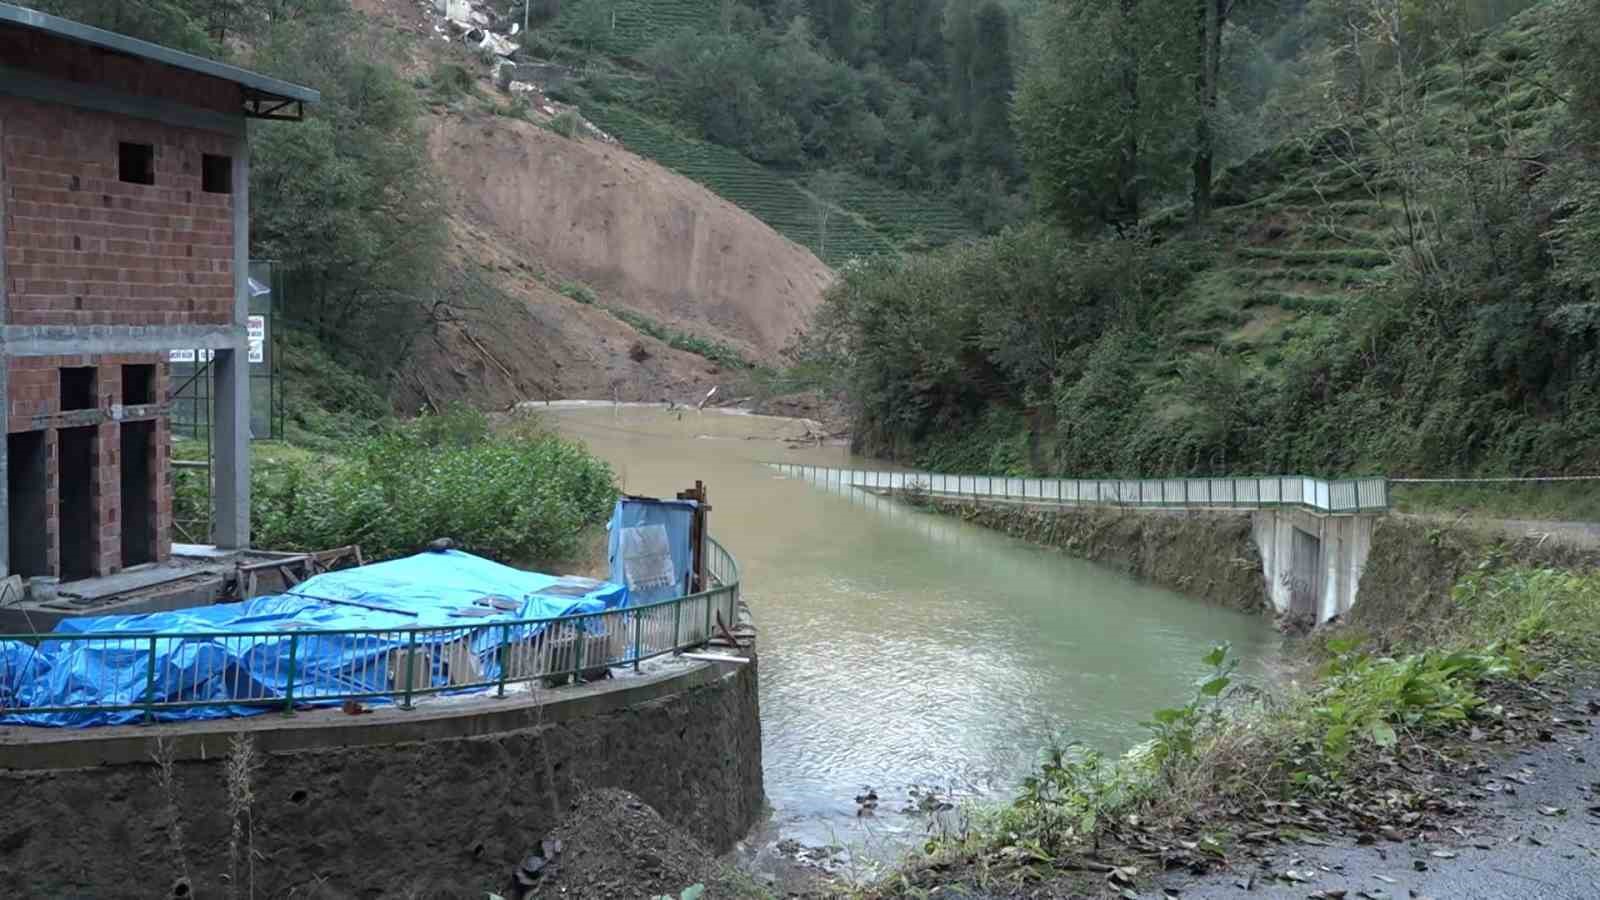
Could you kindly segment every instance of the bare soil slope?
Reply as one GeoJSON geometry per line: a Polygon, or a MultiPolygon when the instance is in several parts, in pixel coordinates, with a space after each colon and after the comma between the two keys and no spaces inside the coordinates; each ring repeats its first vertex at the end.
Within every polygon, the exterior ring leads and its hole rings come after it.
{"type": "Polygon", "coordinates": [[[682,332],[725,341],[756,360],[772,361],[818,303],[832,272],[807,250],[787,240],[749,214],[693,182],[618,147],[595,139],[570,139],[525,121],[507,117],[450,115],[434,118],[429,142],[446,185],[453,214],[513,255],[538,263],[551,275],[588,284],[605,304],[628,308],[682,332]]]}
{"type": "Polygon", "coordinates": [[[486,232],[456,220],[452,222],[452,255],[481,269],[487,281],[503,293],[502,299],[438,309],[431,329],[414,341],[393,387],[401,409],[408,412],[461,399],[480,407],[504,409],[520,401],[572,398],[662,401],[697,399],[734,376],[703,357],[668,347],[664,342],[641,334],[602,308],[573,301],[536,279],[533,266],[486,232]]]}

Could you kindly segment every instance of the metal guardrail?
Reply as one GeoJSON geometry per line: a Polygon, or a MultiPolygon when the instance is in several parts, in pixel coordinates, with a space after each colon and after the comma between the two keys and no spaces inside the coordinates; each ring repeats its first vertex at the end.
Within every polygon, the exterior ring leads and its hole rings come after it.
{"type": "MultiPolygon", "coordinates": [[[[606,667],[632,664],[704,644],[713,636],[717,614],[732,628],[741,592],[739,568],[734,556],[708,535],[707,569],[713,588],[666,601],[587,614],[459,626],[358,630],[268,629],[248,632],[120,633],[58,633],[0,636],[5,641],[72,643],[77,652],[100,657],[107,664],[84,667],[100,673],[103,682],[80,685],[85,694],[114,698],[112,702],[42,706],[19,705],[16,698],[0,695],[0,714],[141,711],[147,723],[166,710],[205,706],[277,707],[287,714],[306,705],[336,705],[345,700],[387,699],[409,709],[415,699],[432,694],[492,689],[503,697],[508,686],[547,679],[558,680],[606,667]],[[128,678],[129,662],[143,657],[142,676],[128,678]],[[247,667],[232,662],[252,656],[263,665],[247,667]],[[317,660],[339,660],[333,667],[319,667],[317,660]]],[[[24,663],[0,680],[0,687],[48,675],[39,663],[24,663]]]]}
{"type": "Polygon", "coordinates": [[[1100,479],[1024,478],[920,472],[897,472],[835,468],[771,462],[768,466],[784,474],[821,484],[834,484],[875,489],[904,490],[910,485],[936,496],[1010,500],[1068,505],[1097,505],[1150,508],[1242,508],[1297,507],[1325,513],[1350,513],[1388,510],[1388,481],[1383,477],[1331,480],[1297,476],[1153,479],[1100,479]]]}

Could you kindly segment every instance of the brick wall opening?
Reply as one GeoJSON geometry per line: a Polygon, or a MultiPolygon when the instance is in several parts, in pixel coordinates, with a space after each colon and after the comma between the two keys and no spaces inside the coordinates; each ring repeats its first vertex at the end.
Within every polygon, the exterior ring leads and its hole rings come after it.
{"type": "Polygon", "coordinates": [[[52,530],[48,526],[50,515],[48,489],[50,482],[48,445],[45,431],[30,431],[7,435],[9,511],[8,524],[10,573],[27,577],[52,574],[50,556],[52,530]]]}
{"type": "Polygon", "coordinates": [[[118,173],[121,182],[150,185],[155,184],[154,171],[154,145],[145,143],[120,142],[119,147],[119,162],[118,173]]]}
{"type": "Polygon", "coordinates": [[[151,404],[155,402],[155,366],[148,364],[142,365],[122,365],[122,405],[129,406],[151,404]]]}
{"type": "Polygon", "coordinates": [[[66,367],[59,369],[59,394],[60,410],[64,412],[68,411],[94,409],[98,406],[96,392],[96,371],[94,366],[66,367]]]}
{"type": "Polygon", "coordinates": [[[153,561],[156,557],[155,523],[157,512],[153,492],[155,455],[154,450],[155,423],[151,421],[124,422],[120,427],[121,452],[120,462],[121,500],[120,504],[122,567],[127,567],[153,561]]]}
{"type": "Polygon", "coordinates": [[[202,190],[207,193],[232,194],[232,157],[224,155],[202,154],[202,190]]]}
{"type": "Polygon", "coordinates": [[[97,426],[60,429],[58,433],[59,458],[58,477],[60,548],[60,578],[65,581],[87,578],[97,574],[98,526],[94,489],[99,477],[96,456],[97,426]]]}

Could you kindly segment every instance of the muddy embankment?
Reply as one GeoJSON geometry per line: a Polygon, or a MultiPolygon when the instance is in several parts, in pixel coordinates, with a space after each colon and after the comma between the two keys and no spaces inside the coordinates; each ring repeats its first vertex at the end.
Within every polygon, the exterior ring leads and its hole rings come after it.
{"type": "MultiPolygon", "coordinates": [[[[1009,504],[975,504],[970,501],[933,500],[936,511],[1107,566],[1204,601],[1246,611],[1272,614],[1260,551],[1252,538],[1251,519],[1247,513],[1182,511],[1133,511],[1099,508],[1050,509],[1009,504]]],[[[1452,591],[1463,576],[1479,568],[1524,567],[1582,570],[1600,569],[1600,550],[1566,543],[1556,536],[1535,532],[1520,536],[1508,533],[1496,523],[1441,522],[1388,515],[1375,523],[1371,551],[1360,578],[1359,599],[1343,624],[1391,640],[1422,640],[1448,623],[1457,612],[1452,591]]]]}

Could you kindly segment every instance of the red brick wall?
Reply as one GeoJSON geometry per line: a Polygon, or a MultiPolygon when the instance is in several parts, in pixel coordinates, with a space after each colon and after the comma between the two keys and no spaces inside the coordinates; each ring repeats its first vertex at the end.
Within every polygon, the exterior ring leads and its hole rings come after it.
{"type": "Polygon", "coordinates": [[[45,430],[49,456],[47,504],[51,512],[46,522],[39,524],[49,536],[49,564],[52,572],[60,572],[59,471],[58,428],[94,423],[97,430],[91,491],[96,523],[96,573],[113,574],[122,568],[121,521],[124,514],[155,518],[153,557],[161,561],[170,557],[172,526],[172,489],[168,419],[153,411],[168,400],[168,367],[159,354],[117,355],[96,355],[12,358],[9,362],[9,389],[8,432],[45,430]],[[122,421],[155,421],[150,449],[153,510],[121,510],[121,422],[112,419],[113,407],[122,405],[122,365],[154,365],[153,405],[137,416],[125,412],[122,421]],[[95,412],[61,411],[60,368],[95,366],[95,412]]]}
{"type": "Polygon", "coordinates": [[[202,154],[232,155],[234,141],[224,134],[0,96],[0,209],[6,217],[5,274],[8,284],[9,325],[137,325],[226,324],[232,321],[232,195],[202,191],[202,154]],[[123,141],[154,145],[154,185],[120,182],[117,149],[123,141]]]}

